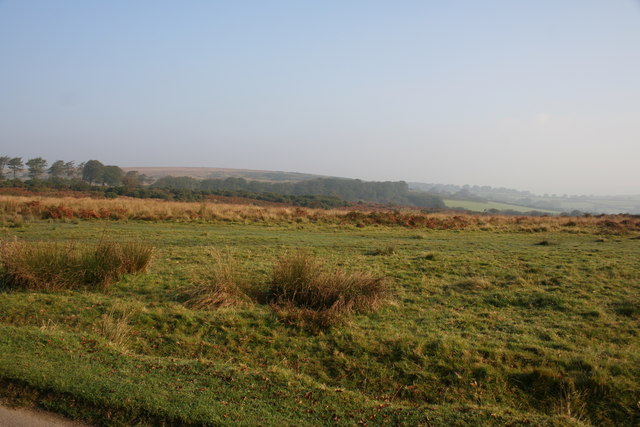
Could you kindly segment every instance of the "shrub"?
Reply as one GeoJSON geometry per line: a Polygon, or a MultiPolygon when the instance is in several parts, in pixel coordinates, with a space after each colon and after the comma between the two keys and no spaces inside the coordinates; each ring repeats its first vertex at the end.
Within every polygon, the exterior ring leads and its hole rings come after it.
{"type": "Polygon", "coordinates": [[[330,270],[319,260],[302,251],[292,254],[286,255],[279,260],[274,267],[270,284],[267,293],[267,298],[282,318],[297,323],[301,321],[321,327],[327,327],[341,320],[345,314],[373,310],[382,305],[389,295],[389,286],[385,279],[366,272],[348,272],[341,270],[330,270]]]}
{"type": "Polygon", "coordinates": [[[43,289],[49,290],[83,288],[105,288],[110,284],[118,280],[125,274],[133,274],[145,270],[151,262],[152,248],[144,243],[125,243],[101,242],[95,247],[73,243],[41,242],[0,242],[0,260],[3,266],[2,279],[5,287],[14,288],[43,289]]]}
{"type": "Polygon", "coordinates": [[[212,251],[211,255],[213,259],[212,263],[206,266],[206,271],[203,276],[194,286],[182,289],[180,293],[186,304],[192,308],[199,309],[239,305],[249,302],[250,300],[245,291],[249,288],[249,283],[245,275],[235,259],[228,253],[222,253],[218,251],[212,251]]]}

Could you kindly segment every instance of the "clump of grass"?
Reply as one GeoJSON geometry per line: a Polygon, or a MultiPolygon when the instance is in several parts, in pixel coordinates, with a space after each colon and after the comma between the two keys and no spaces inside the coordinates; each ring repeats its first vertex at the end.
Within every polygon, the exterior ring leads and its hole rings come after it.
{"type": "Polygon", "coordinates": [[[437,258],[437,254],[434,252],[430,251],[425,253],[421,256],[417,257],[419,259],[432,261],[436,259],[437,258]]]}
{"type": "Polygon", "coordinates": [[[213,250],[210,254],[212,258],[212,262],[206,266],[206,270],[202,277],[192,286],[181,290],[181,298],[185,299],[185,304],[190,307],[196,309],[205,309],[241,305],[252,301],[247,294],[250,285],[246,275],[236,259],[231,254],[213,250]]]}
{"type": "Polygon", "coordinates": [[[122,264],[122,270],[128,274],[134,274],[138,272],[145,271],[148,267],[152,259],[153,249],[150,245],[137,241],[131,241],[119,244],[118,247],[120,252],[119,256],[122,264]]]}
{"type": "Polygon", "coordinates": [[[492,283],[487,279],[483,277],[470,277],[453,285],[454,288],[460,291],[479,291],[489,289],[493,287],[492,283]]]}
{"type": "Polygon", "coordinates": [[[130,312],[117,304],[106,313],[99,319],[98,326],[99,332],[102,336],[113,344],[116,348],[125,349],[131,333],[132,328],[129,322],[130,312]]]}
{"type": "Polygon", "coordinates": [[[396,254],[397,251],[395,246],[391,245],[386,246],[377,248],[370,252],[369,253],[370,255],[379,256],[388,256],[396,254]]]}
{"type": "Polygon", "coordinates": [[[300,324],[310,324],[324,328],[341,321],[345,315],[354,312],[362,312],[374,310],[380,307],[389,296],[389,287],[386,279],[367,272],[348,272],[339,269],[329,270],[322,261],[304,252],[285,255],[275,264],[266,297],[283,319],[300,324]]]}
{"type": "Polygon", "coordinates": [[[22,288],[40,290],[51,290],[85,288],[104,288],[118,280],[125,274],[133,274],[146,270],[152,258],[152,247],[142,243],[127,243],[101,242],[95,247],[73,243],[43,242],[23,242],[15,240],[11,242],[0,242],[0,259],[3,269],[1,274],[4,287],[11,288],[22,288]]]}

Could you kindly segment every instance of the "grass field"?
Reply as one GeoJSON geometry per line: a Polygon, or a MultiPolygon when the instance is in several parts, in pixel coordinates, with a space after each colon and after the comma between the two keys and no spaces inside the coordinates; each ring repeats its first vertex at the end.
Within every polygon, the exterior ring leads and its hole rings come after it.
{"type": "Polygon", "coordinates": [[[390,226],[319,223],[121,221],[32,219],[0,229],[4,240],[96,243],[102,240],[141,241],[154,247],[154,259],[148,273],[127,276],[107,289],[44,291],[3,289],[0,293],[0,396],[17,404],[32,404],[101,425],[157,424],[368,425],[634,425],[640,424],[640,242],[637,231],[602,234],[599,229],[539,228],[535,231],[447,230],[390,226]],[[181,298],[182,290],[206,278],[215,253],[223,251],[257,288],[268,282],[274,263],[283,255],[300,248],[345,271],[367,271],[390,279],[391,300],[376,311],[349,314],[342,323],[315,331],[285,322],[270,305],[258,298],[218,308],[193,309],[181,298]]]}
{"type": "Polygon", "coordinates": [[[528,212],[535,211],[553,214],[557,214],[560,212],[522,206],[496,202],[481,202],[462,200],[445,199],[444,201],[447,207],[452,208],[461,208],[476,212],[484,212],[492,209],[503,210],[509,210],[519,212],[528,212]]]}

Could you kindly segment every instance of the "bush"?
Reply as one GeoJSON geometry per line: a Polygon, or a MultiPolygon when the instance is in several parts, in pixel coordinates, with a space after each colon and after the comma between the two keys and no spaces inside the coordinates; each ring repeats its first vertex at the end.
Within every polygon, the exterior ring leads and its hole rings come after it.
{"type": "Polygon", "coordinates": [[[65,244],[54,242],[13,242],[0,242],[0,260],[3,266],[2,279],[4,287],[43,290],[86,288],[104,288],[128,273],[133,274],[145,270],[151,262],[152,248],[144,243],[125,243],[101,242],[94,247],[72,243],[65,244]]]}
{"type": "Polygon", "coordinates": [[[382,305],[389,295],[389,287],[385,279],[366,272],[346,272],[342,270],[328,270],[321,261],[303,252],[285,255],[275,264],[267,294],[268,299],[279,314],[287,320],[297,323],[308,323],[321,327],[327,327],[341,320],[345,314],[373,310],[382,305]]]}

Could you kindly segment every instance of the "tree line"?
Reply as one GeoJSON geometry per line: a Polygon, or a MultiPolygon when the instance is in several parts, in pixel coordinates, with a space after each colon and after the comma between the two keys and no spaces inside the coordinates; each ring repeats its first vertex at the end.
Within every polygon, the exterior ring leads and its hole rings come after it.
{"type": "Polygon", "coordinates": [[[386,204],[410,205],[428,208],[444,208],[445,204],[440,197],[420,191],[410,191],[407,183],[403,181],[393,181],[380,182],[364,181],[357,179],[331,178],[319,178],[295,182],[274,182],[252,181],[241,178],[211,179],[200,180],[189,177],[178,177],[166,176],[159,179],[152,184],[153,188],[196,191],[241,191],[255,193],[268,193],[292,196],[311,195],[318,195],[336,197],[351,202],[368,202],[386,204]]]}
{"type": "Polygon", "coordinates": [[[10,177],[15,181],[22,177],[25,171],[28,178],[33,181],[43,181],[45,177],[52,184],[59,184],[63,181],[81,180],[91,185],[98,185],[114,187],[123,185],[131,187],[144,184],[149,182],[148,177],[135,171],[124,172],[121,168],[115,165],[105,165],[97,160],[91,160],[77,164],[73,161],[57,160],[50,165],[47,160],[41,157],[32,158],[25,161],[20,157],[0,156],[0,180],[4,180],[10,177]],[[7,176],[6,170],[9,171],[10,176],[7,176]]]}
{"type": "Polygon", "coordinates": [[[218,195],[249,198],[268,201],[288,203],[300,206],[321,207],[329,208],[343,206],[348,202],[361,202],[387,204],[410,205],[427,208],[446,208],[443,200],[435,195],[419,191],[411,191],[407,183],[403,181],[372,182],[355,179],[333,178],[318,178],[292,182],[271,182],[248,180],[243,178],[209,179],[200,180],[189,177],[178,177],[168,176],[160,178],[154,182],[144,175],[134,171],[125,172],[117,165],[106,165],[97,160],[90,160],[77,164],[73,161],[56,160],[50,166],[45,158],[37,157],[25,161],[20,157],[1,156],[0,161],[0,181],[4,181],[4,186],[21,186],[26,185],[32,188],[51,188],[101,192],[107,197],[116,197],[120,195],[142,198],[157,198],[179,200],[202,200],[211,195],[218,195]],[[6,170],[10,171],[13,181],[7,181],[6,170]],[[29,180],[24,181],[20,179],[25,171],[29,180]]]}

